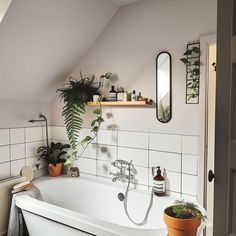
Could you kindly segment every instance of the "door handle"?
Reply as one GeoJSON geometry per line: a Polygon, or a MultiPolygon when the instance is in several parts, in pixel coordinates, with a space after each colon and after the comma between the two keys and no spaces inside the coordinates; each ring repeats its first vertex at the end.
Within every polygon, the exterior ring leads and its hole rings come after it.
{"type": "Polygon", "coordinates": [[[209,170],[208,175],[208,181],[211,182],[212,182],[215,177],[214,172],[211,170],[209,170]]]}

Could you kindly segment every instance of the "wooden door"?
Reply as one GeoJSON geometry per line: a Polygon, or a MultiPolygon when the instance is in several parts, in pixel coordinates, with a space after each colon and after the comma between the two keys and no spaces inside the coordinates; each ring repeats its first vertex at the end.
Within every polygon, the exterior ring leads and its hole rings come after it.
{"type": "Polygon", "coordinates": [[[214,223],[213,236],[236,236],[236,62],[235,58],[236,52],[236,0],[218,0],[217,52],[217,63],[216,108],[216,119],[215,164],[215,176],[214,215],[214,223]]]}

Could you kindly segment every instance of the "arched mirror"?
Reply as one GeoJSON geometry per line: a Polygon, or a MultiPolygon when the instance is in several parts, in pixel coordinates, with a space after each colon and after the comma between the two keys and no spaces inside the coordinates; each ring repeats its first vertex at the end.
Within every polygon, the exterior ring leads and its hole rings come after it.
{"type": "Polygon", "coordinates": [[[171,120],[172,112],[172,76],[171,59],[171,55],[167,52],[162,52],[157,56],[156,63],[156,114],[157,118],[160,122],[165,123],[169,122],[171,120]]]}

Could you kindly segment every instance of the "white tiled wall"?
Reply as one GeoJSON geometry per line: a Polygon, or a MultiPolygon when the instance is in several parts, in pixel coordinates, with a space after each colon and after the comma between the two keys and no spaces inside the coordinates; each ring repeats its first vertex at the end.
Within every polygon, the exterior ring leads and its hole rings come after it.
{"type": "MultiPolygon", "coordinates": [[[[110,163],[117,159],[132,160],[136,171],[136,178],[140,188],[148,188],[152,187],[153,179],[151,168],[153,166],[161,166],[164,175],[166,179],[166,187],[168,194],[176,196],[182,196],[186,198],[193,199],[197,197],[198,153],[198,137],[194,136],[164,134],[141,132],[136,132],[113,130],[100,130],[97,138],[88,147],[82,154],[80,159],[74,162],[74,165],[78,165],[81,173],[92,178],[105,179],[111,182],[112,176],[110,172],[116,173],[117,170],[110,163]]],[[[35,165],[38,160],[37,151],[38,147],[45,144],[45,127],[31,127],[28,128],[0,129],[0,180],[19,175],[20,170],[24,165],[28,165],[35,169],[35,165]]],[[[53,126],[49,128],[49,138],[53,140],[68,143],[65,127],[53,126]]],[[[82,138],[89,134],[89,129],[83,129],[82,138]]],[[[41,163],[40,168],[44,167],[43,161],[41,163]]],[[[78,153],[82,153],[80,147],[78,153]]]]}
{"type": "MultiPolygon", "coordinates": [[[[151,168],[153,166],[161,166],[162,170],[165,169],[164,175],[166,179],[166,185],[167,193],[174,196],[182,196],[187,199],[195,199],[197,195],[198,153],[198,137],[194,136],[180,135],[163,134],[140,132],[135,132],[115,130],[100,130],[97,139],[91,144],[78,161],[74,162],[74,165],[78,165],[81,174],[93,178],[102,179],[111,182],[112,178],[111,172],[115,173],[118,170],[112,166],[110,163],[117,159],[123,159],[128,161],[133,160],[136,172],[136,177],[140,188],[148,188],[152,187],[153,179],[151,168]]],[[[52,127],[51,130],[53,139],[68,142],[65,130],[65,127],[52,127]]],[[[85,129],[83,131],[84,135],[83,136],[88,134],[89,130],[85,129]]]]}
{"type": "MultiPolygon", "coordinates": [[[[35,170],[36,168],[35,164],[37,163],[38,159],[37,152],[37,148],[45,143],[43,136],[44,131],[45,127],[31,127],[27,128],[20,128],[0,129],[0,180],[6,179],[11,177],[18,176],[22,167],[28,165],[35,170]]],[[[44,168],[44,164],[41,160],[40,164],[40,168],[44,168]]]]}

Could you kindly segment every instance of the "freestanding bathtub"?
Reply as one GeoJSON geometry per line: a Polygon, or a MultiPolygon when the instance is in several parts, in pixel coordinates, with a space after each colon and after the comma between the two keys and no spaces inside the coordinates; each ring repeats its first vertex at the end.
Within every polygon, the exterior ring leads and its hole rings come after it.
{"type": "MultiPolygon", "coordinates": [[[[65,236],[85,236],[89,235],[104,236],[166,236],[167,234],[163,219],[163,212],[164,208],[172,204],[175,199],[170,197],[158,197],[154,196],[154,200],[147,224],[143,226],[137,226],[130,222],[125,213],[124,208],[124,203],[118,200],[117,194],[125,191],[125,187],[109,183],[101,182],[84,178],[73,178],[64,176],[56,178],[44,177],[37,180],[35,184],[40,190],[43,197],[43,201],[38,200],[26,195],[21,195],[16,198],[16,205],[22,209],[23,214],[30,236],[46,236],[50,235],[65,236]]],[[[131,190],[129,194],[128,203],[128,209],[133,219],[138,222],[143,219],[150,200],[150,193],[138,190],[131,190]]]]}

